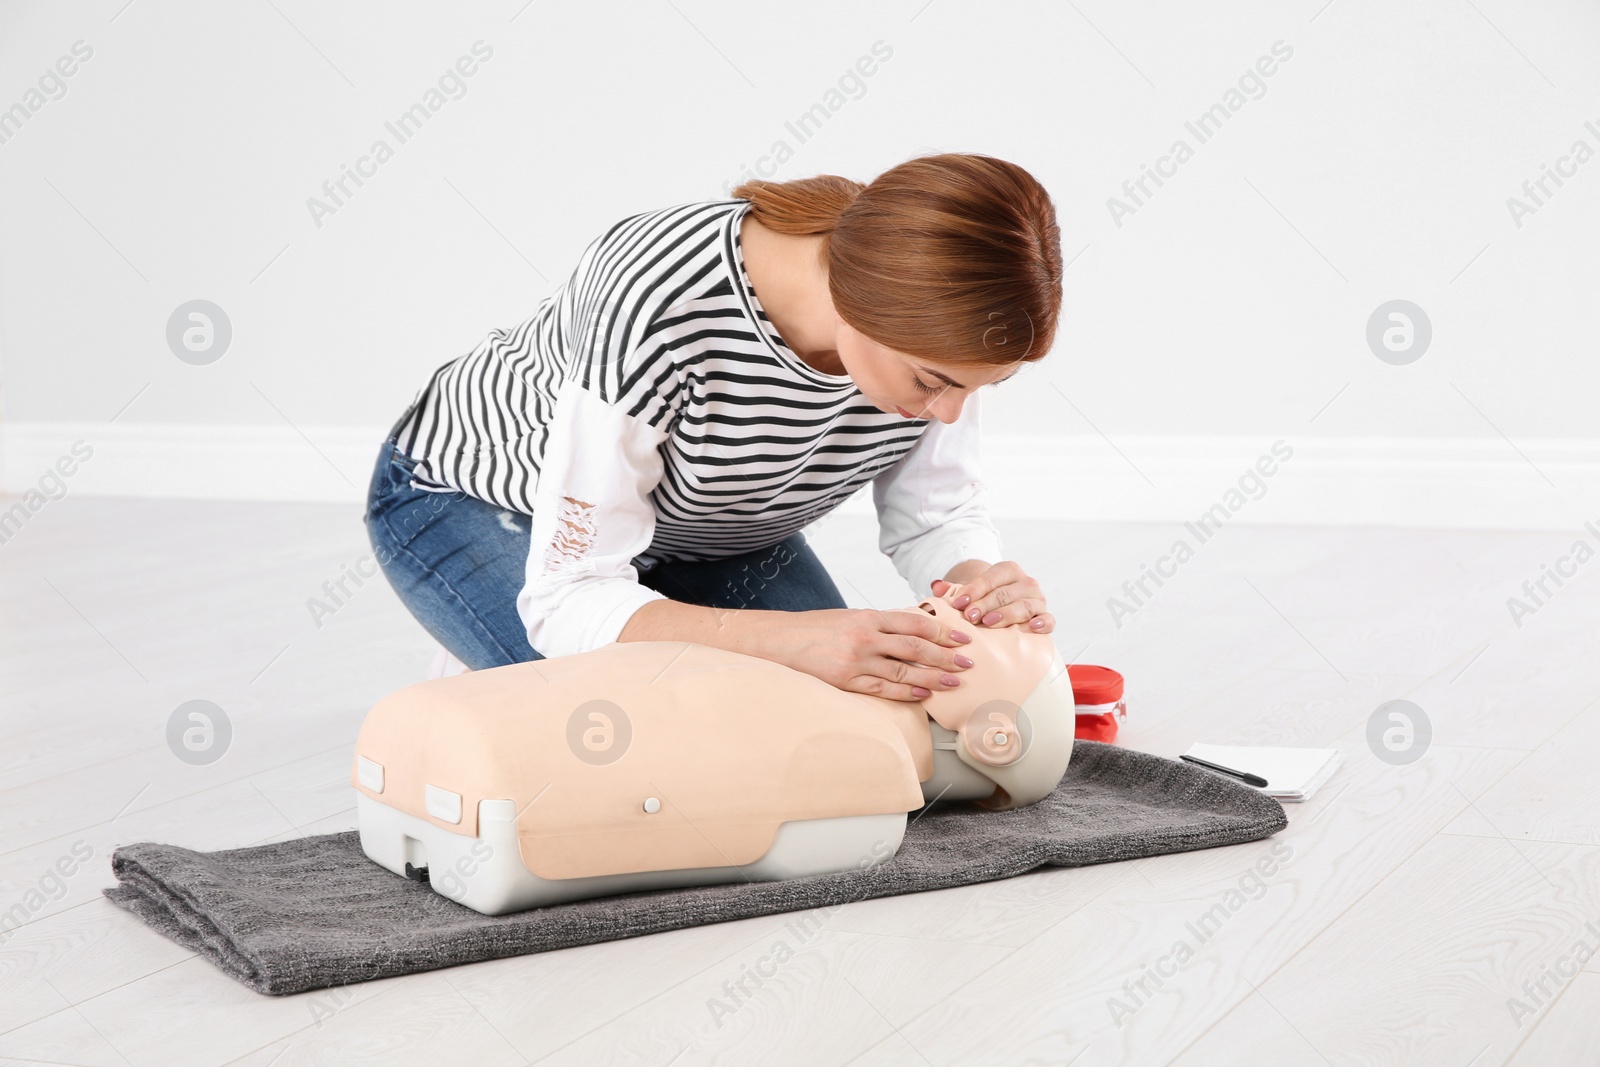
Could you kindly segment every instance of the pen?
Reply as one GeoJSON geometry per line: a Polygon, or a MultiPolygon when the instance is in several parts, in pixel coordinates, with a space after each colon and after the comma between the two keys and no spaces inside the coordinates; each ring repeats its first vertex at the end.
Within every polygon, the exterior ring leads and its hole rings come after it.
{"type": "Polygon", "coordinates": [[[1228,768],[1188,755],[1181,755],[1180,759],[1241,779],[1248,785],[1263,787],[1268,785],[1267,780],[1257,775],[1228,768]]]}

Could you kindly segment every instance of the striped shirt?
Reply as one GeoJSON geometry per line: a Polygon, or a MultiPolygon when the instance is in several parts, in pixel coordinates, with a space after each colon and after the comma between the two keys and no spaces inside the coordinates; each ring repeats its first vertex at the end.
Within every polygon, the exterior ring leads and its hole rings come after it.
{"type": "Polygon", "coordinates": [[[962,558],[1002,559],[977,467],[978,397],[972,394],[953,425],[881,412],[847,376],[823,373],[798,358],[773,328],[745,271],[739,228],[750,202],[732,199],[679,205],[622,219],[587,247],[573,273],[520,326],[495,330],[472,351],[437,368],[396,426],[397,449],[416,461],[411,485],[424,491],[460,492],[532,518],[526,577],[516,602],[532,646],[545,656],[577,653],[613,641],[636,609],[664,595],[639,584],[634,561],[716,559],[771,546],[833,510],[870,481],[880,522],[879,544],[918,596],[962,558]]]}

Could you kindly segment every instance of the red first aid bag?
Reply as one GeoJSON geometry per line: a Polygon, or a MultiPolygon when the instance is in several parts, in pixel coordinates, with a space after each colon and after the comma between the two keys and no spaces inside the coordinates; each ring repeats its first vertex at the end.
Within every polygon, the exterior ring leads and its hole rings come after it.
{"type": "Polygon", "coordinates": [[[1068,666],[1076,708],[1075,737],[1110,743],[1116,739],[1119,723],[1125,721],[1124,678],[1119,672],[1104,666],[1072,664],[1068,666]]]}

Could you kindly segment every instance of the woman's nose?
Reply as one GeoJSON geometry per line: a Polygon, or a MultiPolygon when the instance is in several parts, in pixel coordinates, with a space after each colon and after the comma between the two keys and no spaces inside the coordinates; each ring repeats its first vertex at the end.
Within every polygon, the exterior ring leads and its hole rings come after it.
{"type": "Polygon", "coordinates": [[[958,420],[965,400],[965,391],[951,388],[945,390],[930,408],[931,412],[944,423],[949,424],[958,420]]]}

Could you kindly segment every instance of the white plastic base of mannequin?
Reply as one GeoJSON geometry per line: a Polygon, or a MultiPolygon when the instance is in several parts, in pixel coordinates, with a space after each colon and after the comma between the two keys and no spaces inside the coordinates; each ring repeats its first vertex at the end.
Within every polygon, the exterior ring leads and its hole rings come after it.
{"type": "Polygon", "coordinates": [[[781,824],[770,851],[756,862],[742,867],[696,868],[548,880],[532,874],[523,863],[516,827],[517,807],[512,800],[480,800],[477,838],[456,833],[389,807],[358,792],[358,820],[362,849],[370,859],[397,874],[418,879],[423,868],[434,891],[483,914],[496,915],[592,897],[657,889],[751,881],[768,881],[869,868],[894,856],[903,839],[907,821],[906,812],[792,821],[781,824]]]}

